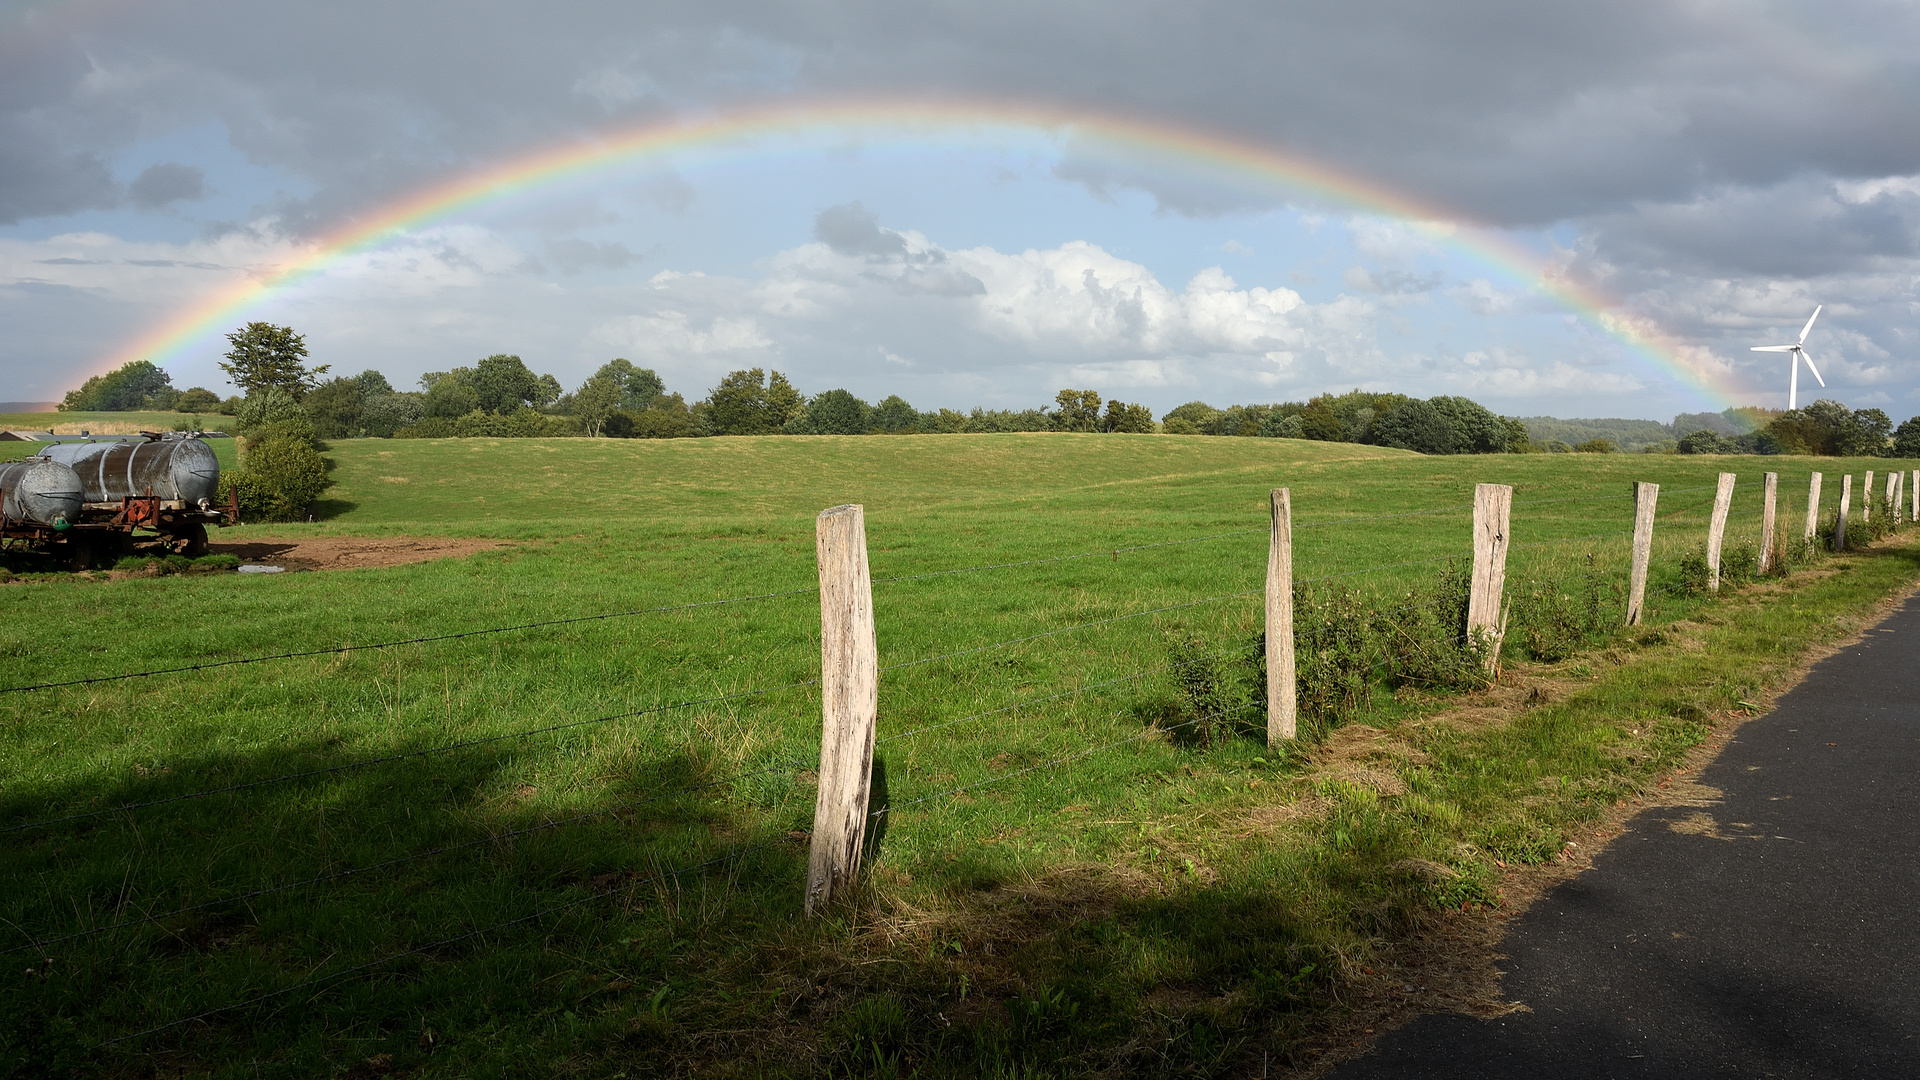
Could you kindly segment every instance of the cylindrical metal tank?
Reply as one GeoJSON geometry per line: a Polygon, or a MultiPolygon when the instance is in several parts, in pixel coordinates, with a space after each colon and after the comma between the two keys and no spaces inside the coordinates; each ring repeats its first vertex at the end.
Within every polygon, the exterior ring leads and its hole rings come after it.
{"type": "Polygon", "coordinates": [[[0,491],[5,491],[0,510],[9,520],[24,521],[64,530],[79,519],[83,498],[83,484],[75,470],[64,464],[41,457],[0,463],[0,491]]]}
{"type": "Polygon", "coordinates": [[[85,503],[117,503],[126,497],[151,495],[165,501],[178,501],[193,507],[218,503],[219,464],[212,448],[197,438],[163,437],[141,441],[106,441],[56,444],[43,451],[47,457],[71,466],[83,482],[85,503]]]}

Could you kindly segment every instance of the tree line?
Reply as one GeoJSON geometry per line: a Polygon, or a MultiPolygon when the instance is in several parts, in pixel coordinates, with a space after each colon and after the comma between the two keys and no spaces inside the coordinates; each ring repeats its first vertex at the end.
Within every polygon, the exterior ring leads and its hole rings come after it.
{"type": "Polygon", "coordinates": [[[416,390],[398,390],[377,370],[323,380],[328,365],[308,366],[303,336],[289,328],[255,321],[227,336],[231,347],[221,367],[243,393],[223,400],[204,387],[175,391],[165,371],[144,360],[89,380],[59,406],[72,411],[172,410],[233,415],[241,429],[300,418],[313,441],[342,438],[549,437],[672,438],[736,435],[886,435],[1055,431],[1285,438],[1370,444],[1438,455],[1549,452],[1619,452],[1619,442],[1598,434],[1577,443],[1537,437],[1531,425],[1570,433],[1588,426],[1613,435],[1612,425],[1687,433],[1671,439],[1640,441],[1645,452],[1920,456],[1920,416],[1895,428],[1880,409],[1853,410],[1827,399],[1791,413],[1748,408],[1681,416],[1670,426],[1648,421],[1560,421],[1499,416],[1468,397],[1445,395],[1422,399],[1400,394],[1362,391],[1318,395],[1306,401],[1215,407],[1199,400],[1183,404],[1156,420],[1149,408],[1082,389],[1062,389],[1049,406],[1019,410],[919,410],[897,394],[872,405],[844,388],[803,395],[783,373],[756,368],[733,371],[691,404],[656,373],[617,357],[569,392],[552,374],[536,374],[518,355],[493,354],[467,367],[423,374],[416,390]]]}

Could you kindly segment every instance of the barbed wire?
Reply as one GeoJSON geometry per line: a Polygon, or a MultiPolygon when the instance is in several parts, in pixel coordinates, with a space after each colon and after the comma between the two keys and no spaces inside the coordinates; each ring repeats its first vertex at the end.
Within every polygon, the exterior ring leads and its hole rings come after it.
{"type": "Polygon", "coordinates": [[[341,982],[354,975],[379,968],[403,959],[437,951],[468,940],[583,906],[602,899],[627,893],[646,885],[681,876],[786,843],[786,837],[728,852],[703,862],[642,878],[614,888],[598,890],[585,897],[548,907],[529,914],[502,921],[429,944],[395,953],[338,971],[314,977],[283,988],[94,1044],[88,1048],[90,1052],[253,1006],[313,987],[341,982]]]}
{"type": "Polygon", "coordinates": [[[1173,725],[1148,727],[1141,734],[1080,751],[1029,767],[988,778],[902,803],[888,805],[870,814],[869,819],[890,815],[894,812],[1011,779],[1047,768],[1053,767],[1109,750],[1150,739],[1209,720],[1221,718],[1245,711],[1256,706],[1249,704],[1226,710],[1221,710],[1173,725]]]}
{"type": "Polygon", "coordinates": [[[1050,564],[1109,555],[1115,556],[1136,551],[1190,544],[1269,531],[1266,527],[1258,527],[1185,539],[1117,547],[1068,555],[982,565],[971,567],[873,579],[874,584],[906,582],[992,570],[1050,564]]]}
{"type": "Polygon", "coordinates": [[[499,742],[607,723],[618,720],[772,694],[817,685],[817,678],[777,686],[706,697],[536,728],[457,742],[420,750],[408,751],[208,789],[185,794],[1,827],[0,835],[246,790],[299,779],[304,779],[499,742]]]}

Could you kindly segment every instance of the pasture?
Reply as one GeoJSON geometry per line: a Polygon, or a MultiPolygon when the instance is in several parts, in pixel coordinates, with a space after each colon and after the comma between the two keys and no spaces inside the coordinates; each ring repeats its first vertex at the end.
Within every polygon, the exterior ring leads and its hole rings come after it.
{"type": "Polygon", "coordinates": [[[1717,471],[1739,472],[1728,550],[1757,538],[1761,469],[1780,471],[1782,534],[1799,537],[1810,470],[1824,471],[1830,514],[1842,475],[1914,462],[1603,455],[1428,457],[1362,446],[1238,438],[1045,435],[731,439],[340,441],[320,524],[230,529],[215,542],[341,537],[469,537],[505,543],[465,558],[355,571],[110,580],[51,576],[1,588],[0,689],[318,650],[317,655],[0,695],[1,1063],[115,1075],[1229,1075],[1268,1050],[1284,1062],[1374,960],[1443,911],[1499,904],[1502,865],[1553,860],[1571,833],[1637,792],[1920,571],[1904,536],[1709,600],[1680,589],[1680,558],[1701,544],[1717,471]],[[1662,484],[1648,628],[1592,634],[1550,663],[1516,651],[1503,686],[1484,692],[1399,684],[1380,674],[1347,725],[1371,742],[1316,723],[1296,751],[1274,753],[1253,735],[1268,488],[1293,490],[1296,576],[1332,602],[1377,611],[1426,603],[1449,558],[1465,562],[1474,484],[1515,486],[1508,592],[1550,613],[1618,603],[1637,479],[1662,484]],[[877,826],[861,898],[821,920],[800,917],[820,725],[813,519],[825,506],[865,504],[881,662],[877,826]],[[1165,729],[1193,715],[1176,662],[1200,655],[1216,675],[1220,733],[1204,741],[1165,729]],[[1459,720],[1486,702],[1505,703],[1498,723],[1459,720]]]}

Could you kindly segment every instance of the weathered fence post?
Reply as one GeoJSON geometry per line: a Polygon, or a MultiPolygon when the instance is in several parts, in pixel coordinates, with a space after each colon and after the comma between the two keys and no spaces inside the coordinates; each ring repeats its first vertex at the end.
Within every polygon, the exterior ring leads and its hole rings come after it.
{"type": "Polygon", "coordinates": [[[1884,497],[1890,523],[1897,527],[1902,523],[1902,507],[1900,494],[1904,477],[1903,473],[1897,471],[1887,474],[1887,487],[1884,497]]]}
{"type": "Polygon", "coordinates": [[[1508,548],[1512,489],[1509,485],[1480,484],[1476,486],[1473,519],[1473,559],[1467,620],[1467,634],[1490,643],[1486,666],[1489,673],[1497,671],[1504,621],[1501,615],[1506,557],[1508,548]]]}
{"type": "Polygon", "coordinates": [[[823,730],[816,811],[810,846],[805,911],[810,916],[818,912],[857,878],[866,830],[877,705],[877,647],[862,505],[842,505],[823,511],[817,519],[816,536],[822,622],[821,626],[823,730]]]}
{"type": "Polygon", "coordinates": [[[1776,504],[1778,473],[1766,472],[1763,478],[1763,502],[1760,543],[1757,570],[1763,574],[1771,570],[1776,556],[1776,504]]]}
{"type": "Polygon", "coordinates": [[[1852,489],[1853,478],[1850,473],[1843,476],[1843,486],[1838,508],[1837,519],[1833,541],[1833,550],[1837,552],[1846,550],[1846,535],[1852,489]]]}
{"type": "Polygon", "coordinates": [[[1707,542],[1707,559],[1709,566],[1709,591],[1717,593],[1720,583],[1721,552],[1724,530],[1730,507],[1732,493],[1736,476],[1731,473],[1719,473],[1707,542]]]}
{"type": "Polygon", "coordinates": [[[1920,522],[1920,470],[1914,470],[1911,474],[1909,487],[1911,492],[1909,521],[1920,522]]]}
{"type": "Polygon", "coordinates": [[[1817,531],[1817,517],[1820,500],[1823,476],[1820,472],[1812,472],[1810,480],[1808,506],[1803,540],[1807,544],[1812,544],[1815,539],[1817,531]]]}
{"type": "Polygon", "coordinates": [[[1271,517],[1270,546],[1265,601],[1265,640],[1268,687],[1268,746],[1273,747],[1296,737],[1297,713],[1292,568],[1290,495],[1289,488],[1271,490],[1271,517]]]}
{"type": "Polygon", "coordinates": [[[1873,499],[1873,486],[1874,474],[1872,470],[1866,470],[1864,478],[1864,485],[1862,493],[1862,502],[1863,522],[1871,522],[1871,507],[1873,499]]]}
{"type": "Polygon", "coordinates": [[[1626,626],[1639,625],[1643,615],[1645,591],[1649,568],[1651,547],[1659,487],[1657,483],[1635,482],[1635,516],[1632,546],[1629,595],[1626,614],[1626,626]]]}

